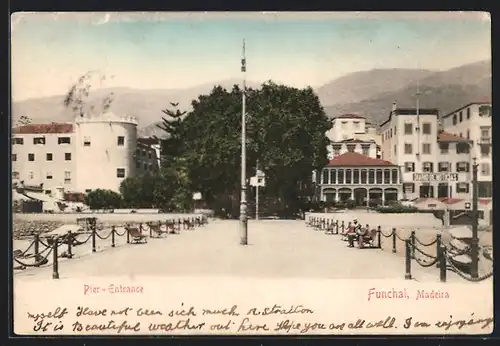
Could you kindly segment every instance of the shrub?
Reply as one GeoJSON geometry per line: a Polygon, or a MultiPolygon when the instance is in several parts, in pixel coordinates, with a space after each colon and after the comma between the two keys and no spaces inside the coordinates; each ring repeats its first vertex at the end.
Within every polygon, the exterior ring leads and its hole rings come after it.
{"type": "Polygon", "coordinates": [[[348,209],[354,209],[356,206],[356,201],[355,201],[351,199],[350,199],[345,202],[345,207],[348,209]]]}

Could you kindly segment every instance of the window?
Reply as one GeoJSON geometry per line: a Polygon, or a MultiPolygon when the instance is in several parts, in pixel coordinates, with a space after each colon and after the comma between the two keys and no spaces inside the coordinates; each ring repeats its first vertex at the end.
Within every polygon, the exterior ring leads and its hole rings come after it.
{"type": "Polygon", "coordinates": [[[339,169],[338,172],[338,184],[343,184],[344,182],[344,171],[343,169],[339,169]]]}
{"type": "Polygon", "coordinates": [[[481,140],[483,140],[488,141],[490,138],[490,131],[491,127],[487,126],[481,126],[480,131],[481,129],[481,140]]]}
{"type": "Polygon", "coordinates": [[[124,136],[118,136],[117,139],[117,145],[120,146],[124,146],[125,138],[124,136]]]}
{"type": "Polygon", "coordinates": [[[362,169],[361,172],[361,178],[360,180],[361,184],[366,184],[367,182],[367,171],[366,169],[362,169]]]}
{"type": "Polygon", "coordinates": [[[396,136],[396,128],[395,126],[393,130],[394,136],[396,136]]]}
{"type": "Polygon", "coordinates": [[[456,144],[456,153],[459,154],[468,154],[469,152],[469,144],[460,142],[456,144]]]}
{"type": "Polygon", "coordinates": [[[46,153],[46,161],[52,161],[53,159],[53,154],[51,153],[46,153]]]}
{"type": "Polygon", "coordinates": [[[392,127],[389,132],[390,134],[390,138],[392,138],[393,134],[392,129],[392,127]]]}
{"type": "Polygon", "coordinates": [[[70,184],[71,182],[71,172],[69,171],[65,171],[64,174],[64,183],[66,184],[70,184]]]}
{"type": "Polygon", "coordinates": [[[369,156],[369,147],[367,146],[362,146],[362,154],[366,156],[369,156]]]}
{"type": "Polygon", "coordinates": [[[467,162],[457,162],[456,167],[456,172],[469,172],[469,163],[467,162]]]}
{"type": "MultiPolygon", "coordinates": [[[[347,145],[347,149],[349,153],[350,152],[353,153],[355,149],[355,145],[347,145]]],[[[149,153],[150,155],[152,154],[150,153],[149,153]]]]}
{"type": "Polygon", "coordinates": [[[152,153],[150,152],[148,152],[148,158],[151,159],[152,157],[152,153]]]}
{"type": "Polygon", "coordinates": [[[346,169],[345,172],[345,184],[351,184],[352,182],[352,170],[350,169],[346,169]]]}
{"type": "Polygon", "coordinates": [[[491,174],[490,168],[490,164],[488,163],[482,163],[481,166],[481,175],[485,175],[487,176],[491,174]]]}
{"type": "Polygon", "coordinates": [[[24,139],[22,138],[12,138],[12,144],[15,145],[23,145],[24,143],[24,139]]]}
{"type": "Polygon", "coordinates": [[[384,170],[383,172],[383,176],[384,180],[383,183],[386,184],[390,184],[391,182],[391,171],[389,170],[384,170]]]}
{"type": "Polygon", "coordinates": [[[452,119],[453,125],[455,125],[457,124],[457,116],[455,113],[453,116],[453,121],[452,119]]]}
{"type": "Polygon", "coordinates": [[[415,191],[415,184],[413,183],[403,183],[403,192],[406,193],[414,193],[415,191]]]}
{"type": "Polygon", "coordinates": [[[33,144],[36,145],[41,144],[39,145],[44,145],[45,143],[45,137],[34,137],[33,140],[33,144]]]}
{"type": "Polygon", "coordinates": [[[45,194],[50,195],[51,194],[51,190],[45,190],[45,194]]]}
{"type": "Polygon", "coordinates": [[[450,163],[448,162],[439,162],[438,165],[438,172],[449,172],[450,170],[450,163]]]}
{"type": "Polygon", "coordinates": [[[391,182],[393,184],[397,184],[398,182],[398,174],[399,170],[397,169],[392,169],[391,182]]]}
{"type": "Polygon", "coordinates": [[[463,115],[461,110],[459,113],[459,122],[462,122],[463,120],[463,115]]]}
{"type": "Polygon", "coordinates": [[[12,174],[12,179],[19,179],[19,172],[13,171],[12,174]]]}
{"type": "Polygon", "coordinates": [[[143,169],[147,171],[148,167],[147,163],[143,163],[143,169]]]}
{"type": "Polygon", "coordinates": [[[371,184],[375,184],[375,171],[372,169],[371,169],[367,172],[369,173],[368,176],[368,183],[371,184]]]}
{"type": "Polygon", "coordinates": [[[65,153],[65,159],[66,161],[70,161],[71,159],[71,153],[65,153]]]}
{"type": "Polygon", "coordinates": [[[425,134],[430,135],[432,130],[431,127],[431,123],[425,122],[427,123],[423,123],[423,127],[422,128],[423,134],[425,134]]]}
{"type": "Polygon", "coordinates": [[[117,168],[117,178],[125,178],[125,169],[123,168],[117,168]]]}
{"type": "Polygon", "coordinates": [[[29,179],[34,179],[34,172],[30,171],[28,174],[29,179]]]}
{"type": "Polygon", "coordinates": [[[404,148],[405,151],[403,152],[406,154],[412,154],[413,150],[412,149],[412,144],[410,143],[405,143],[404,148]]]}
{"type": "Polygon", "coordinates": [[[457,183],[456,186],[456,192],[459,193],[469,193],[469,184],[467,183],[463,183],[463,182],[461,183],[457,183]]]}
{"type": "MultiPolygon", "coordinates": [[[[328,180],[329,174],[328,169],[324,169],[323,171],[322,180],[322,184],[328,184],[328,180]]],[[[145,164],[145,169],[147,169],[147,164],[145,164]]]]}
{"type": "Polygon", "coordinates": [[[490,117],[491,106],[487,105],[481,105],[483,106],[479,106],[479,116],[482,117],[490,117]]]}
{"type": "Polygon", "coordinates": [[[433,163],[431,162],[424,162],[423,165],[423,172],[430,173],[434,172],[433,171],[433,163]]]}
{"type": "Polygon", "coordinates": [[[71,138],[69,137],[59,137],[58,140],[58,144],[70,144],[71,142],[71,138]]]}
{"type": "Polygon", "coordinates": [[[414,172],[415,170],[415,163],[413,162],[405,162],[404,165],[405,168],[405,172],[414,172]]]}
{"type": "Polygon", "coordinates": [[[35,154],[33,153],[29,153],[28,156],[28,161],[35,161],[35,154]]]}
{"type": "Polygon", "coordinates": [[[12,154],[11,157],[12,161],[17,161],[17,154],[12,154]]]}
{"type": "Polygon", "coordinates": [[[377,169],[376,172],[376,183],[378,184],[382,184],[383,180],[382,182],[383,177],[383,173],[381,169],[377,169]]]}
{"type": "Polygon", "coordinates": [[[335,184],[336,182],[336,171],[335,169],[331,169],[330,172],[330,182],[331,184],[335,184]]]}
{"type": "Polygon", "coordinates": [[[440,153],[443,154],[448,154],[449,150],[449,143],[440,143],[439,145],[440,149],[440,153]]]}
{"type": "Polygon", "coordinates": [[[429,143],[423,143],[422,146],[422,153],[425,154],[431,154],[431,144],[429,143]]]}
{"type": "Polygon", "coordinates": [[[490,155],[490,151],[491,149],[489,144],[480,144],[480,149],[481,157],[488,157],[490,155]]]}
{"type": "Polygon", "coordinates": [[[83,141],[83,145],[86,146],[90,146],[91,144],[91,138],[89,136],[85,136],[83,141]]]}
{"type": "Polygon", "coordinates": [[[139,169],[142,167],[141,164],[141,162],[137,160],[136,163],[136,168],[139,169]]]}
{"type": "Polygon", "coordinates": [[[359,184],[360,177],[360,173],[359,169],[354,169],[353,172],[353,184],[359,184]]]}
{"type": "Polygon", "coordinates": [[[466,113],[466,119],[470,119],[470,108],[471,107],[467,108],[466,113]]]}
{"type": "Polygon", "coordinates": [[[407,135],[411,135],[413,132],[413,124],[411,123],[405,123],[404,126],[404,134],[407,135]]]}
{"type": "Polygon", "coordinates": [[[478,182],[478,197],[481,198],[491,198],[492,196],[492,182],[478,182]]]}
{"type": "Polygon", "coordinates": [[[46,179],[53,179],[52,173],[48,172],[46,174],[46,179]]]}

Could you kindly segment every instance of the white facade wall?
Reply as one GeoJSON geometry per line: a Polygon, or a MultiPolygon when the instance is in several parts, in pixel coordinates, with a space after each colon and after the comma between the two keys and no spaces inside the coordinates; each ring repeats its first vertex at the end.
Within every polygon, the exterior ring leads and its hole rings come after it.
{"type": "Polygon", "coordinates": [[[48,133],[46,134],[13,134],[12,155],[12,177],[24,182],[28,185],[35,185],[44,184],[44,190],[51,192],[55,192],[55,187],[62,187],[72,191],[75,187],[75,181],[72,175],[75,170],[75,163],[74,150],[75,146],[73,133],[48,133]],[[34,138],[45,138],[45,144],[34,144],[34,138]],[[69,138],[70,143],[65,143],[59,144],[58,139],[62,137],[69,138]],[[15,138],[22,138],[23,144],[15,144],[15,138]],[[34,155],[34,160],[30,162],[29,157],[30,153],[34,155]],[[65,155],[70,154],[70,158],[65,155]]]}
{"type": "Polygon", "coordinates": [[[97,188],[114,190],[118,192],[121,181],[128,177],[141,173],[145,170],[137,170],[136,150],[140,145],[140,151],[147,160],[149,167],[157,168],[159,163],[158,149],[138,144],[137,139],[137,124],[135,119],[130,117],[119,117],[110,113],[94,118],[78,118],[73,124],[73,132],[65,133],[12,133],[12,177],[29,185],[38,185],[42,182],[45,192],[55,195],[58,189],[63,188],[65,192],[84,192],[97,188]],[[34,138],[45,138],[45,144],[33,144],[34,138]],[[69,138],[69,143],[59,143],[59,138],[69,138]],[[124,177],[118,177],[118,169],[124,169],[124,177]],[[34,154],[34,160],[29,162],[29,154],[34,154]],[[123,145],[119,144],[119,137],[123,137],[123,145]],[[52,160],[47,160],[47,154],[52,154],[52,160]],[[16,144],[21,139],[24,144],[16,144]]]}
{"type": "Polygon", "coordinates": [[[342,155],[349,151],[350,148],[353,148],[353,152],[361,154],[367,156],[371,158],[377,158],[378,151],[377,149],[377,145],[375,142],[355,143],[351,143],[340,142],[336,143],[332,143],[327,146],[328,154],[328,159],[330,160],[337,156],[342,155]]]}
{"type": "Polygon", "coordinates": [[[470,163],[470,154],[456,154],[456,142],[448,142],[449,150],[442,154],[438,140],[439,133],[438,116],[429,114],[411,115],[404,115],[392,115],[391,120],[382,126],[383,148],[383,159],[388,160],[401,167],[403,184],[414,184],[413,192],[402,190],[406,198],[412,200],[420,197],[420,186],[429,185],[433,187],[433,195],[437,198],[439,182],[422,182],[414,180],[414,173],[427,173],[424,167],[425,163],[432,163],[432,173],[439,173],[439,166],[439,162],[449,162],[450,166],[449,173],[458,173],[458,180],[448,182],[448,196],[455,198],[469,198],[471,191],[470,185],[468,193],[457,193],[457,183],[470,183],[472,175],[472,167],[470,163]],[[469,172],[456,172],[456,162],[469,162],[469,172]],[[407,163],[413,163],[415,169],[411,170],[406,168],[407,163]],[[411,125],[411,133],[407,131],[411,125]]]}
{"type": "Polygon", "coordinates": [[[364,134],[365,132],[366,123],[365,119],[361,117],[349,118],[343,116],[333,119],[332,124],[332,128],[325,134],[332,142],[337,142],[351,138],[355,138],[355,134],[364,134]]]}
{"type": "Polygon", "coordinates": [[[76,190],[83,191],[98,189],[110,189],[118,192],[120,184],[126,177],[135,176],[135,166],[134,157],[137,140],[137,123],[134,118],[126,117],[117,117],[109,113],[100,117],[79,119],[75,122],[76,162],[76,190]]]}
{"type": "Polygon", "coordinates": [[[447,132],[470,139],[473,142],[471,154],[471,158],[476,158],[479,165],[478,181],[491,182],[493,178],[492,151],[491,145],[489,152],[481,151],[480,142],[491,141],[492,131],[491,111],[480,117],[479,110],[480,106],[492,106],[488,103],[478,103],[469,105],[443,117],[442,121],[444,130],[447,132]]]}

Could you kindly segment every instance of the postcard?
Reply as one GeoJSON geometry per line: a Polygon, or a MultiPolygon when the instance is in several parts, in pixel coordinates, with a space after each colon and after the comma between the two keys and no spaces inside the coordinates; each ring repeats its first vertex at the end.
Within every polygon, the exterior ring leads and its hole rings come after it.
{"type": "Polygon", "coordinates": [[[236,12],[144,13],[18,13],[11,15],[12,89],[12,260],[14,332],[18,335],[419,335],[487,335],[493,332],[493,223],[491,123],[491,17],[485,12],[286,12],[240,13],[236,12]]]}

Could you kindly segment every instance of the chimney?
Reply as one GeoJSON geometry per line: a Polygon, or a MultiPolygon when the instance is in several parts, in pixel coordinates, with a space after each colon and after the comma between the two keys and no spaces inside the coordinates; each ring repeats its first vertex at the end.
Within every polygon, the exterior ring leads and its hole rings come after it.
{"type": "Polygon", "coordinates": [[[392,110],[393,112],[396,111],[397,107],[397,105],[395,101],[394,101],[392,105],[392,110]]]}

